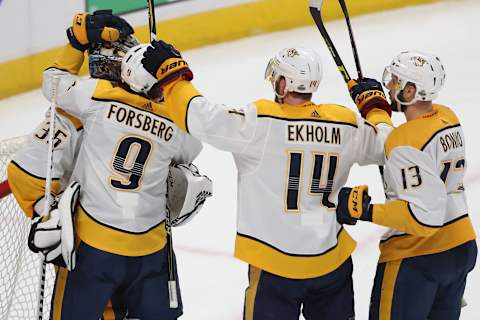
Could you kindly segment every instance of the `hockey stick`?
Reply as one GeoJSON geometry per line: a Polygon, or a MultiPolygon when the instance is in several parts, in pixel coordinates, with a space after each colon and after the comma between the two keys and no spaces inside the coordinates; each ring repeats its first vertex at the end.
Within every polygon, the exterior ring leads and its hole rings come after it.
{"type": "MultiPolygon", "coordinates": [[[[173,309],[178,307],[177,278],[176,277],[174,257],[173,248],[173,237],[172,232],[170,212],[168,208],[166,208],[166,225],[165,223],[167,242],[167,254],[169,278],[168,282],[169,298],[169,307],[173,309]]],[[[152,0],[147,0],[149,21],[150,41],[157,40],[156,24],[155,20],[154,1],[152,0]]]]}
{"type": "Polygon", "coordinates": [[[150,42],[154,41],[152,40],[157,40],[156,24],[155,20],[154,1],[155,0],[147,0],[148,12],[149,24],[150,38],[150,42]]]}
{"type": "MultiPolygon", "coordinates": [[[[323,0],[310,0],[310,8],[309,6],[310,13],[328,48],[339,70],[342,75],[345,82],[348,83],[351,79],[351,78],[337,50],[326,29],[323,21],[321,15],[321,11],[323,0]]],[[[356,65],[359,79],[363,79],[363,75],[361,69],[358,53],[354,39],[349,17],[348,11],[344,0],[339,0],[343,12],[346,19],[350,37],[351,44],[356,65]]],[[[384,166],[378,166],[382,181],[384,182],[384,166]]]]}
{"type": "MultiPolygon", "coordinates": [[[[57,96],[57,92],[59,81],[59,77],[54,77],[52,80],[52,102],[50,108],[50,118],[49,131],[48,144],[47,167],[47,171],[45,185],[45,197],[44,210],[42,215],[49,217],[50,215],[50,205],[52,201],[51,192],[51,188],[53,165],[53,141],[55,126],[55,116],[57,96]]],[[[41,256],[40,282],[38,296],[38,313],[36,318],[42,320],[43,318],[44,292],[45,286],[46,268],[47,264],[43,256],[41,256]]]]}
{"type": "Polygon", "coordinates": [[[315,23],[327,46],[339,70],[342,75],[345,82],[347,83],[351,78],[344,64],[325,27],[321,15],[321,8],[324,0],[310,0],[310,8],[309,6],[310,13],[315,23]]]}
{"type": "Polygon", "coordinates": [[[343,13],[345,17],[349,33],[350,39],[351,44],[355,61],[357,71],[358,79],[363,79],[363,75],[362,72],[358,53],[350,21],[350,19],[348,11],[346,4],[344,0],[339,0],[343,13]]]}
{"type": "Polygon", "coordinates": [[[0,199],[1,199],[11,194],[11,190],[8,183],[8,180],[6,180],[0,183],[0,199]]]}

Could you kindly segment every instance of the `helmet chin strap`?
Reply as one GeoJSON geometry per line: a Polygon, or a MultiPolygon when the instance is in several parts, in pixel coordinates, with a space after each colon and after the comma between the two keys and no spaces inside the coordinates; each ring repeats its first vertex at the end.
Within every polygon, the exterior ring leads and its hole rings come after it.
{"type": "Polygon", "coordinates": [[[398,93],[394,95],[395,101],[396,102],[394,106],[392,103],[392,109],[399,112],[405,112],[408,107],[418,101],[419,100],[415,97],[409,102],[405,102],[402,96],[401,98],[401,95],[403,95],[403,89],[398,92],[398,93]]]}
{"type": "Polygon", "coordinates": [[[288,93],[285,89],[284,91],[284,94],[282,95],[278,93],[277,89],[277,85],[278,81],[276,81],[272,82],[272,83],[275,94],[275,102],[279,103],[283,103],[283,99],[285,98],[288,93]]]}

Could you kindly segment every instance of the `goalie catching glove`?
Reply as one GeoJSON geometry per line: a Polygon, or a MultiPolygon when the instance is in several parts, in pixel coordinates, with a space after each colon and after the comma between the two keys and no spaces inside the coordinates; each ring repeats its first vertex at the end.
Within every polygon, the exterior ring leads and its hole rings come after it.
{"type": "Polygon", "coordinates": [[[377,108],[386,111],[390,117],[392,112],[392,111],[390,106],[385,96],[381,83],[374,79],[366,78],[361,79],[363,80],[349,80],[348,85],[349,92],[359,111],[362,117],[366,119],[369,112],[373,109],[377,108]]]}
{"type": "Polygon", "coordinates": [[[184,224],[191,220],[201,209],[207,197],[212,196],[212,181],[206,176],[200,174],[196,166],[192,164],[176,164],[170,166],[167,184],[167,207],[170,213],[171,226],[179,226],[184,224]]]}
{"type": "Polygon", "coordinates": [[[78,199],[80,188],[79,182],[72,182],[65,190],[61,196],[59,202],[52,204],[51,209],[50,217],[38,217],[34,219],[28,237],[28,245],[31,251],[36,253],[40,252],[44,255],[46,263],[52,263],[61,267],[65,267],[70,271],[74,269],[76,260],[75,251],[73,220],[73,215],[76,203],[78,199]]]}
{"type": "Polygon", "coordinates": [[[337,222],[341,224],[356,225],[357,220],[372,221],[372,217],[373,205],[371,205],[371,198],[368,194],[368,186],[364,185],[351,188],[345,187],[340,190],[338,197],[338,204],[336,210],[337,222]]]}

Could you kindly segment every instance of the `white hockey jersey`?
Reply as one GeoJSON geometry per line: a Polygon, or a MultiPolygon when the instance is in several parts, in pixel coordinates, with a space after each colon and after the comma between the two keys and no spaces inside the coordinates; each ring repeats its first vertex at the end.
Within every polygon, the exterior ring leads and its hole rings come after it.
{"type": "Polygon", "coordinates": [[[392,228],[382,237],[380,262],[390,261],[410,257],[441,252],[452,248],[475,238],[475,233],[469,217],[463,182],[466,167],[465,148],[465,138],[459,120],[453,111],[445,106],[433,105],[433,111],[419,118],[405,123],[394,130],[385,143],[386,166],[384,174],[386,195],[390,201],[385,204],[375,204],[373,208],[373,222],[392,228]]]}
{"type": "Polygon", "coordinates": [[[67,111],[80,119],[84,125],[84,137],[72,178],[80,182],[82,188],[75,219],[77,235],[81,240],[94,247],[104,251],[127,256],[140,256],[150,254],[163,248],[166,242],[165,228],[166,182],[169,166],[172,161],[180,163],[190,163],[201,150],[201,142],[180,131],[169,118],[169,108],[162,104],[153,103],[145,98],[115,86],[110,81],[91,79],[81,79],[58,68],[51,68],[44,71],[43,91],[48,100],[53,99],[50,95],[53,78],[57,76],[60,80],[57,92],[57,103],[67,111]]]}
{"type": "MultiPolygon", "coordinates": [[[[9,184],[16,199],[22,209],[28,217],[43,214],[43,202],[40,200],[44,197],[45,191],[45,185],[47,166],[48,144],[50,118],[48,114],[47,117],[28,137],[25,143],[22,147],[13,157],[7,168],[9,184]]],[[[57,109],[55,121],[55,125],[52,171],[52,192],[56,193],[62,190],[67,184],[70,178],[72,172],[82,139],[83,127],[81,122],[61,109],[57,109]]]]}
{"type": "Polygon", "coordinates": [[[355,242],[336,220],[335,209],[339,190],[346,182],[350,168],[356,161],[360,164],[383,163],[384,140],[391,129],[390,119],[384,111],[376,110],[372,112],[372,118],[377,118],[379,125],[375,127],[348,109],[337,105],[316,105],[310,102],[299,106],[283,105],[267,100],[260,100],[246,106],[234,107],[213,104],[199,95],[189,82],[181,82],[165,92],[167,104],[172,108],[174,120],[178,126],[188,131],[191,135],[220,149],[232,152],[238,171],[238,218],[235,257],[264,270],[284,277],[300,279],[317,277],[335,270],[350,256],[355,247],[355,242]]]}

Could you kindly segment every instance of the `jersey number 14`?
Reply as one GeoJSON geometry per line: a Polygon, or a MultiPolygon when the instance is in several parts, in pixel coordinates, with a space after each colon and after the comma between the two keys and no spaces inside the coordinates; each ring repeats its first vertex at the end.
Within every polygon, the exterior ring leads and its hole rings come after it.
{"type": "MultiPolygon", "coordinates": [[[[329,208],[334,208],[335,204],[330,201],[329,197],[333,189],[333,185],[335,174],[338,164],[338,154],[317,153],[313,152],[313,166],[310,178],[310,182],[308,194],[312,196],[320,196],[321,200],[320,205],[329,208]]],[[[303,152],[299,151],[288,151],[288,178],[286,183],[285,198],[285,212],[301,212],[300,206],[303,166],[303,152]]]]}

